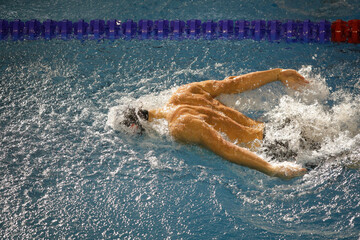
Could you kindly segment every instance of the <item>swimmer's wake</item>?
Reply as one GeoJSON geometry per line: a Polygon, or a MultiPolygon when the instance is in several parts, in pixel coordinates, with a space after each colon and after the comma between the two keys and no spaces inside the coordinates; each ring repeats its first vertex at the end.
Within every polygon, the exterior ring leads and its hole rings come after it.
{"type": "MultiPolygon", "coordinates": [[[[293,70],[280,71],[276,69],[268,71],[227,78],[222,81],[210,81],[188,84],[178,89],[174,89],[162,96],[157,96],[165,107],[151,106],[141,99],[132,102],[131,107],[124,105],[112,108],[109,113],[108,125],[117,130],[132,132],[135,126],[143,132],[150,134],[154,129],[161,134],[169,134],[177,140],[182,142],[199,144],[208,148],[224,158],[241,165],[253,168],[269,175],[281,177],[287,179],[304,174],[305,170],[296,164],[282,162],[287,161],[295,162],[309,168],[314,168],[322,161],[332,154],[325,153],[328,146],[333,142],[358,138],[358,120],[350,121],[344,117],[340,109],[345,108],[352,111],[352,115],[359,116],[358,107],[360,101],[356,99],[345,101],[329,110],[319,103],[330,96],[328,89],[325,84],[312,79],[310,86],[316,86],[316,94],[311,87],[299,94],[295,93],[281,97],[280,103],[265,114],[266,124],[266,138],[262,139],[264,124],[254,120],[222,104],[222,96],[217,100],[213,98],[220,94],[239,93],[259,87],[269,82],[279,80],[289,87],[296,90],[307,82],[293,70]],[[131,108],[141,101],[146,103],[140,111],[149,115],[144,118],[137,109],[132,110],[132,115],[127,114],[131,108]],[[259,155],[252,153],[248,149],[256,150],[259,155]],[[354,105],[358,108],[350,107],[347,105],[354,105]],[[124,110],[127,115],[124,120],[124,110]],[[170,130],[165,130],[167,124],[170,130]],[[260,140],[264,141],[260,147],[260,140]]],[[[238,104],[234,107],[241,111],[250,104],[238,104]]],[[[302,74],[309,76],[311,69],[307,68],[301,70],[302,74]]],[[[338,149],[338,155],[346,155],[346,150],[338,149]]],[[[355,144],[349,144],[347,152],[352,150],[355,144]]],[[[350,162],[359,161],[354,159],[350,162]]]]}

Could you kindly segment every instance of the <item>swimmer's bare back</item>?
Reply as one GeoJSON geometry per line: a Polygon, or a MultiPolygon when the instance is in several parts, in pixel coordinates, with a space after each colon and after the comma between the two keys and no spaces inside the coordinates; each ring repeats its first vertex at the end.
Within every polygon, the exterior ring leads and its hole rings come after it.
{"type": "Polygon", "coordinates": [[[309,82],[302,76],[294,70],[273,69],[266,71],[256,72],[240,76],[231,76],[221,81],[211,80],[191,83],[180,87],[172,96],[167,104],[162,109],[149,110],[149,122],[156,118],[165,118],[168,122],[171,135],[177,140],[186,143],[195,143],[203,146],[231,162],[257,170],[271,176],[275,176],[286,179],[304,175],[306,171],[305,169],[297,166],[291,166],[284,164],[271,164],[249,150],[253,141],[257,139],[262,141],[263,135],[264,124],[254,120],[235,110],[222,104],[214,98],[222,94],[229,94],[240,93],[258,88],[268,83],[276,81],[281,81],[286,86],[296,90],[300,87],[305,85],[309,82]],[[222,137],[221,133],[225,133],[229,139],[229,141],[222,137]],[[247,147],[241,147],[233,143],[234,141],[247,147]]]}

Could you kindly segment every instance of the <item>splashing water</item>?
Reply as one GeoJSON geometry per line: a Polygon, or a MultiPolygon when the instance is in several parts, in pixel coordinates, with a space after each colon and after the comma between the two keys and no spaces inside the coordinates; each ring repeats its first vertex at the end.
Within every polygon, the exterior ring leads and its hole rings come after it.
{"type": "MultiPolygon", "coordinates": [[[[124,118],[123,114],[124,110],[130,106],[135,108],[154,109],[161,107],[166,104],[170,97],[175,92],[177,88],[171,88],[173,89],[163,91],[157,94],[149,94],[141,97],[137,99],[130,97],[123,97],[118,101],[119,105],[111,108],[108,115],[107,125],[117,131],[129,132],[128,128],[124,127],[121,123],[124,118]]],[[[163,119],[155,119],[152,123],[140,120],[145,129],[147,134],[152,137],[156,137],[156,135],[169,136],[167,121],[163,119]]]]}
{"type": "MultiPolygon", "coordinates": [[[[259,149],[258,154],[271,161],[289,161],[314,167],[327,160],[338,161],[349,166],[357,166],[360,159],[358,151],[360,139],[359,129],[360,109],[360,98],[349,93],[339,90],[331,93],[325,79],[319,75],[312,74],[312,66],[304,66],[298,71],[310,81],[309,86],[299,92],[286,89],[279,83],[274,83],[269,86],[245,93],[219,96],[218,100],[226,105],[246,114],[258,118],[266,123],[266,137],[261,148],[259,149]]],[[[118,131],[127,131],[120,124],[123,118],[122,113],[128,106],[137,107],[142,107],[146,109],[153,109],[161,107],[167,102],[172,94],[176,91],[177,87],[156,94],[154,93],[143,96],[137,99],[130,97],[124,97],[118,100],[119,105],[111,108],[108,115],[107,125],[118,131]]],[[[166,120],[161,119],[150,123],[144,123],[148,135],[152,137],[161,136],[169,136],[166,120]]],[[[188,70],[180,70],[183,72],[188,70]]]]}
{"type": "Polygon", "coordinates": [[[318,75],[311,75],[311,67],[304,67],[300,71],[310,82],[310,86],[302,92],[292,92],[280,98],[279,104],[265,114],[268,123],[266,127],[266,139],[262,150],[272,157],[279,161],[290,160],[294,160],[299,163],[316,166],[322,162],[335,159],[341,161],[346,160],[347,164],[359,162],[359,157],[349,154],[359,148],[360,98],[340,90],[330,93],[330,89],[326,85],[325,79],[318,75]],[[349,155],[345,158],[344,159],[344,155],[349,155]]]}

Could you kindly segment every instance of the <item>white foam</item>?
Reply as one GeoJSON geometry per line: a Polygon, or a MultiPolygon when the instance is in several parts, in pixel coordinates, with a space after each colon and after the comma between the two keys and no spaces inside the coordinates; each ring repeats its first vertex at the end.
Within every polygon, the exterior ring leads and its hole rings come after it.
{"type": "MultiPolygon", "coordinates": [[[[130,131],[126,128],[120,123],[123,121],[123,114],[124,110],[130,106],[132,107],[139,108],[141,107],[148,110],[160,108],[166,104],[173,93],[176,91],[177,87],[167,90],[163,91],[157,94],[154,93],[142,96],[140,98],[136,99],[132,97],[123,97],[118,100],[118,105],[110,108],[108,115],[107,125],[114,129],[118,131],[130,131]]],[[[148,135],[152,136],[157,134],[162,135],[168,135],[168,124],[166,120],[162,119],[157,119],[150,123],[145,121],[142,123],[148,135]]]]}
{"type": "MultiPolygon", "coordinates": [[[[308,87],[299,92],[284,88],[280,82],[242,94],[222,95],[217,98],[226,105],[246,114],[257,112],[266,112],[260,120],[266,121],[266,144],[275,144],[280,141],[287,143],[286,151],[296,153],[294,159],[282,159],[289,161],[295,161],[299,163],[316,162],[336,155],[340,156],[346,153],[351,154],[359,147],[360,97],[339,90],[331,93],[331,89],[327,86],[325,78],[318,74],[314,74],[311,66],[303,66],[299,71],[310,83],[308,87]],[[333,101],[332,105],[328,105],[328,101],[333,101]]],[[[166,104],[172,94],[176,91],[177,86],[169,90],[145,95],[137,99],[130,97],[122,97],[118,102],[118,106],[112,107],[109,112],[107,124],[117,131],[124,131],[120,123],[122,119],[122,111],[130,105],[134,107],[142,107],[146,109],[156,109],[166,104]]],[[[169,136],[166,120],[157,120],[151,123],[144,123],[144,127],[150,136],[163,135],[169,136]]],[[[352,162],[360,161],[359,154],[352,154],[352,162]]],[[[196,70],[185,70],[201,75],[207,69],[201,69],[199,74],[196,70]]],[[[258,153],[268,159],[272,157],[261,151],[258,153]]],[[[179,74],[184,74],[180,70],[179,74]]]]}
{"type": "MultiPolygon", "coordinates": [[[[330,93],[330,89],[326,84],[325,79],[318,75],[312,75],[311,67],[304,67],[299,71],[310,80],[310,86],[302,92],[291,92],[287,95],[281,97],[278,105],[264,115],[268,123],[266,126],[266,141],[273,143],[280,140],[287,143],[289,150],[297,153],[296,161],[300,163],[322,161],[325,159],[334,159],[334,156],[343,157],[343,154],[351,152],[359,147],[359,141],[354,140],[359,138],[360,110],[360,98],[345,92],[341,90],[330,93]],[[326,102],[331,100],[335,103],[331,107],[326,102]]],[[[360,161],[359,157],[356,161],[360,161]]]]}

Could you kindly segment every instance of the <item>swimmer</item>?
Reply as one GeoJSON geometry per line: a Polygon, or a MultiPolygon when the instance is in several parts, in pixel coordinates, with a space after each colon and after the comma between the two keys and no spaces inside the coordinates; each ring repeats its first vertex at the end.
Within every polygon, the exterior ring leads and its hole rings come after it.
{"type": "Polygon", "coordinates": [[[306,169],[294,164],[284,162],[276,164],[268,162],[252,152],[254,145],[254,140],[263,140],[265,124],[261,122],[254,120],[235,110],[224,105],[215,98],[221,94],[231,94],[240,93],[258,88],[268,83],[276,81],[280,81],[287,87],[295,90],[309,83],[304,77],[294,70],[273,69],[271,70],[251,73],[240,76],[234,76],[228,77],[223,80],[211,80],[200,82],[189,83],[178,88],[164,107],[157,109],[148,110],[142,109],[136,111],[134,108],[130,108],[125,111],[125,119],[122,123],[141,134],[145,131],[140,122],[145,120],[150,122],[156,119],[166,119],[169,124],[169,130],[174,139],[183,143],[196,144],[200,145],[212,151],[227,160],[231,162],[257,170],[268,175],[288,179],[304,175],[306,173],[306,169]],[[225,133],[228,139],[224,138],[221,133],[225,133]]]}

